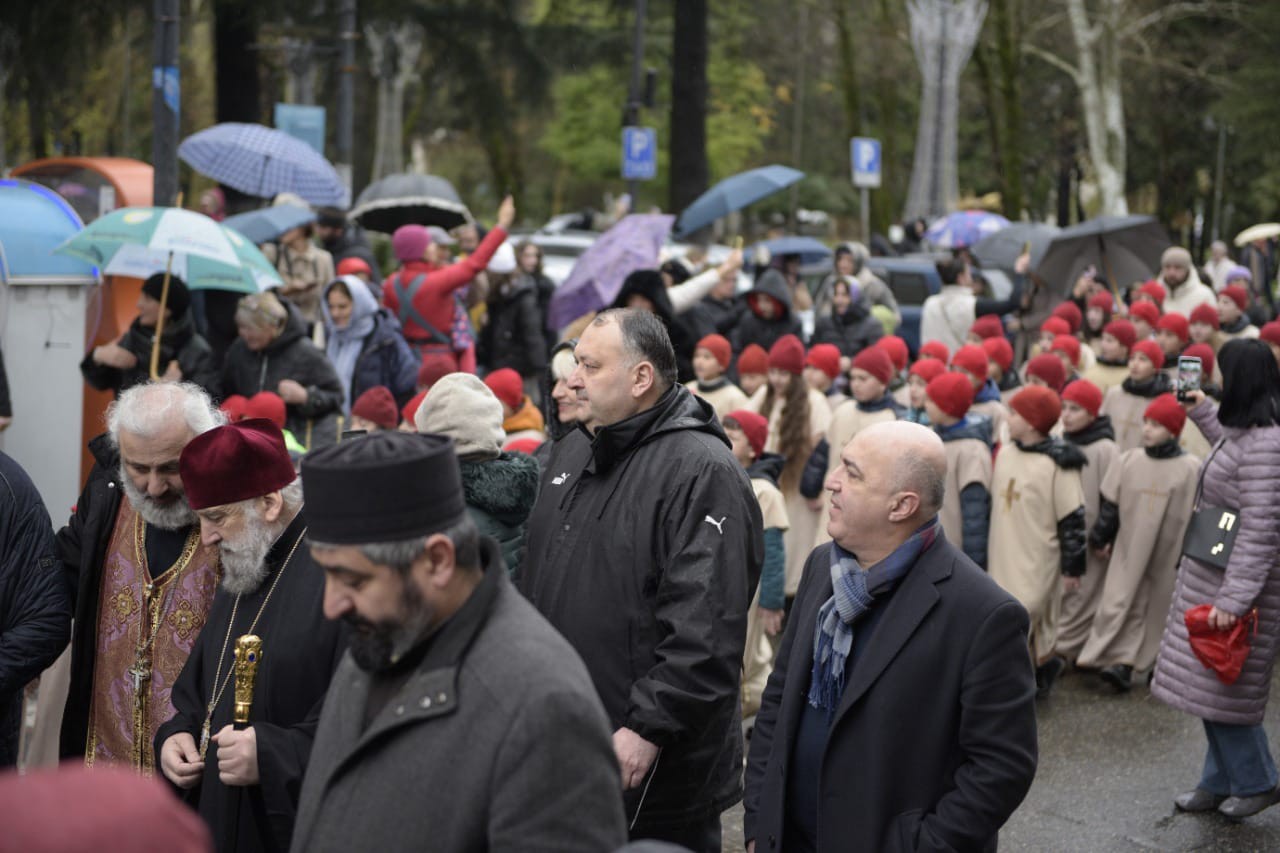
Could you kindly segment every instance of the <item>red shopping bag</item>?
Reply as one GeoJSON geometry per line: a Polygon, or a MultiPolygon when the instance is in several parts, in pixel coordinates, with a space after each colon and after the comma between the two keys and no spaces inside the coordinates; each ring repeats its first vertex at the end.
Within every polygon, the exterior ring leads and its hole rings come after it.
{"type": "Polygon", "coordinates": [[[1220,681],[1225,684],[1233,684],[1238,678],[1250,649],[1250,642],[1256,628],[1257,614],[1256,608],[1251,610],[1225,631],[1213,629],[1208,620],[1213,605],[1203,604],[1188,609],[1184,616],[1192,651],[1204,666],[1214,671],[1220,681]]]}

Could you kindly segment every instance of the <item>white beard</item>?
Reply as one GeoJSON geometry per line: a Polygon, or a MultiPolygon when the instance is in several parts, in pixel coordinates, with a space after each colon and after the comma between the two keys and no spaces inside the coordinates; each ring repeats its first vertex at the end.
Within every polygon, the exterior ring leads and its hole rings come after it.
{"type": "Polygon", "coordinates": [[[197,524],[198,518],[188,505],[184,495],[167,507],[162,505],[137,488],[121,468],[120,479],[129,503],[147,524],[165,530],[177,530],[197,524]]]}
{"type": "Polygon", "coordinates": [[[245,518],[245,525],[237,542],[229,543],[225,540],[219,543],[221,562],[224,572],[222,587],[228,592],[235,595],[250,594],[257,590],[269,572],[265,559],[277,537],[273,528],[259,517],[251,516],[245,518]]]}

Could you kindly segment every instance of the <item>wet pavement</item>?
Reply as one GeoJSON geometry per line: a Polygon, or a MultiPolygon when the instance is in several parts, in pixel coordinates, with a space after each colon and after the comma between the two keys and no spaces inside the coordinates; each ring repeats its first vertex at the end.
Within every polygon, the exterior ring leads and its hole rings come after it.
{"type": "MultiPolygon", "coordinates": [[[[1200,816],[1175,811],[1171,798],[1198,782],[1206,744],[1200,721],[1155,701],[1144,686],[1118,697],[1089,674],[1066,674],[1048,700],[1038,703],[1040,758],[1036,779],[1025,801],[1000,833],[1000,851],[1119,851],[1210,851],[1232,853],[1247,851],[1280,851],[1280,804],[1238,824],[1213,813],[1200,816]]],[[[724,851],[743,851],[740,805],[724,815],[724,851]]],[[[1280,691],[1274,683],[1266,717],[1273,755],[1280,755],[1280,691]]]]}

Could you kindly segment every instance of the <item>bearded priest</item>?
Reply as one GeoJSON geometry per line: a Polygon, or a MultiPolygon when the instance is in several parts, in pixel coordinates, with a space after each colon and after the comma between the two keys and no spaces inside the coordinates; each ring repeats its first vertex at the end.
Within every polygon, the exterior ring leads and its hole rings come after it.
{"type": "Polygon", "coordinates": [[[190,441],[180,456],[180,471],[188,502],[199,518],[202,542],[218,546],[224,575],[206,625],[172,692],[176,715],[160,729],[155,740],[157,761],[163,772],[209,825],[219,852],[288,850],[301,786],[326,690],[346,646],[337,624],[323,618],[324,577],[303,545],[306,529],[302,508],[302,493],[280,430],[271,420],[253,419],[211,430],[190,441]],[[233,712],[244,699],[242,674],[235,665],[238,640],[249,634],[261,639],[247,724],[233,724],[233,712]]]}

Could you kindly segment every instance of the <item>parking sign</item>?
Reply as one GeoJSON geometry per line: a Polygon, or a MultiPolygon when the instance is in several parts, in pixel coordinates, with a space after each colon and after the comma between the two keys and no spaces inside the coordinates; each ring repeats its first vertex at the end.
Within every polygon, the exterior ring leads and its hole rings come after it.
{"type": "Polygon", "coordinates": [[[881,186],[881,147],[878,139],[855,137],[850,140],[850,153],[852,169],[852,181],[855,187],[864,188],[877,188],[881,186]]]}
{"type": "Polygon", "coordinates": [[[627,180],[652,180],[656,175],[657,146],[655,129],[650,127],[624,127],[622,137],[622,179],[627,180]]]}

